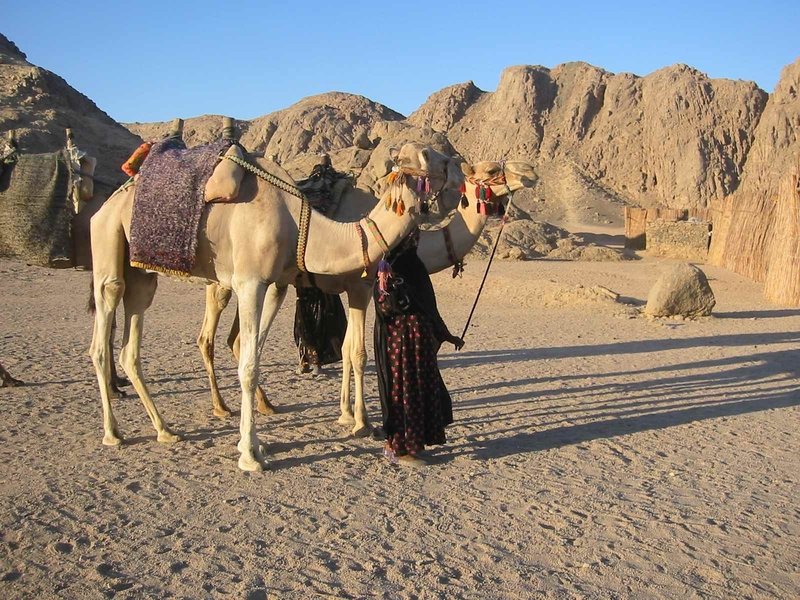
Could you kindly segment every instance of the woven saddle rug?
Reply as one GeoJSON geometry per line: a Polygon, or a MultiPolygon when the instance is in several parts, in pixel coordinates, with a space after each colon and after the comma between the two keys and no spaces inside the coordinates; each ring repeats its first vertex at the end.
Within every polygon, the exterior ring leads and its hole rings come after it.
{"type": "Polygon", "coordinates": [[[73,216],[73,205],[70,197],[70,165],[64,152],[41,154],[19,154],[15,163],[5,164],[0,179],[0,255],[14,256],[36,265],[50,267],[72,267],[71,223],[73,216]]]}
{"type": "Polygon", "coordinates": [[[189,149],[178,138],[169,138],[153,145],[142,165],[137,180],[132,215],[130,249],[130,261],[133,266],[175,275],[189,275],[195,261],[199,224],[205,204],[204,197],[204,188],[220,158],[233,142],[223,140],[189,149]]]}
{"type": "Polygon", "coordinates": [[[352,187],[352,176],[335,170],[332,166],[329,157],[325,155],[320,163],[315,166],[307,178],[297,181],[296,185],[301,191],[312,207],[322,214],[330,216],[336,211],[347,183],[352,187]]]}

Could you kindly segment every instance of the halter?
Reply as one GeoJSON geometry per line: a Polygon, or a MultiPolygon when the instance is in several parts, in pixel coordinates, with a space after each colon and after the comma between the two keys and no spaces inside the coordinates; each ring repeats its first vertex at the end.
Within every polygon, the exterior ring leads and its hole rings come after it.
{"type": "Polygon", "coordinates": [[[430,174],[425,170],[395,165],[387,177],[387,182],[390,186],[390,190],[385,201],[385,210],[391,210],[401,217],[405,211],[405,205],[401,196],[401,187],[408,178],[416,178],[415,188],[420,200],[420,210],[422,214],[427,214],[431,203],[435,202],[444,190],[448,180],[446,176],[440,189],[435,192],[431,193],[430,174]]]}
{"type": "MultiPolygon", "coordinates": [[[[475,186],[475,195],[477,199],[476,212],[486,216],[504,216],[505,210],[501,202],[494,200],[494,194],[492,190],[492,186],[504,185],[508,194],[511,199],[512,191],[508,185],[504,169],[505,161],[500,161],[501,170],[499,174],[487,179],[478,179],[474,177],[469,177],[465,180],[475,186]]],[[[461,206],[466,209],[469,205],[469,201],[466,195],[466,182],[461,187],[461,206]]]]}

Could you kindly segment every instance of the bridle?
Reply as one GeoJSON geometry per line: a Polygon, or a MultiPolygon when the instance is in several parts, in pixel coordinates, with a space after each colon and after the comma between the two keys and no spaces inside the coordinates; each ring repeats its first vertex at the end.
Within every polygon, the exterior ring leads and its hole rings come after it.
{"type": "MultiPolygon", "coordinates": [[[[488,216],[502,216],[506,213],[502,203],[494,200],[495,196],[492,190],[492,186],[505,186],[508,197],[510,202],[513,196],[513,192],[508,185],[505,173],[505,164],[503,160],[500,163],[501,169],[499,173],[490,178],[484,179],[478,179],[474,177],[467,177],[465,180],[475,186],[475,195],[477,199],[476,211],[480,214],[488,216]]],[[[461,206],[465,208],[469,206],[469,201],[466,195],[466,182],[461,187],[461,206]]]]}

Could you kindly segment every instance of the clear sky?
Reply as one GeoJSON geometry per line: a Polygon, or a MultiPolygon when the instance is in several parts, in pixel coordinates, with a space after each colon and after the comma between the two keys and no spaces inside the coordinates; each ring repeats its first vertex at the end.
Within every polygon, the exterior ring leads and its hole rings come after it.
{"type": "Polygon", "coordinates": [[[642,76],[669,65],[683,62],[715,78],[752,80],[771,93],[783,67],[800,57],[800,0],[653,1],[588,2],[497,0],[427,1],[262,1],[148,0],[118,1],[0,0],[0,31],[17,44],[32,63],[57,73],[119,122],[151,122],[216,113],[247,120],[286,107],[307,96],[332,91],[361,94],[408,116],[433,93],[446,86],[470,80],[483,90],[494,91],[504,67],[523,64],[552,66],[571,61],[584,61],[614,73],[629,72],[642,76]]]}

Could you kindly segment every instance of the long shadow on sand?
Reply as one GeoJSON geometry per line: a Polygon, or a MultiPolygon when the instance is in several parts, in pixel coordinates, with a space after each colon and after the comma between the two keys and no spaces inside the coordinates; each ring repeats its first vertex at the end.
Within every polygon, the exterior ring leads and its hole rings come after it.
{"type": "Polygon", "coordinates": [[[800,332],[774,332],[770,333],[753,333],[733,335],[706,336],[680,339],[658,339],[588,345],[540,348],[496,350],[490,351],[463,351],[442,356],[438,360],[440,367],[455,368],[482,365],[495,365],[502,362],[507,362],[599,356],[603,355],[647,353],[701,347],[707,348],[763,345],[778,343],[800,342],[800,332]]]}
{"type": "Polygon", "coordinates": [[[468,439],[449,454],[450,458],[464,453],[479,458],[497,458],[649,430],[666,428],[693,422],[800,405],[800,390],[798,384],[797,352],[792,349],[745,356],[662,366],[652,369],[611,373],[586,373],[565,377],[532,378],[473,387],[468,391],[521,387],[549,382],[561,384],[568,379],[604,380],[587,386],[555,387],[541,391],[512,392],[456,402],[458,424],[466,426],[481,426],[481,437],[487,436],[499,438],[484,443],[468,439]],[[493,407],[492,416],[475,418],[465,416],[472,409],[493,407]],[[492,424],[521,421],[525,424],[503,429],[492,429],[492,424]],[[659,375],[665,371],[687,373],[665,379],[659,375]]]}

